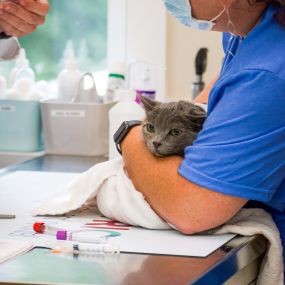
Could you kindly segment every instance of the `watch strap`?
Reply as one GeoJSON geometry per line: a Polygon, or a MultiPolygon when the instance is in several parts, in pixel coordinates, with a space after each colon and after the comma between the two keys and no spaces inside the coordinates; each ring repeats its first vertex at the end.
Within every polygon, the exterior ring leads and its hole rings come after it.
{"type": "Polygon", "coordinates": [[[0,35],[0,40],[3,39],[7,39],[11,37],[11,36],[6,35],[4,32],[1,32],[0,35]]]}
{"type": "Polygon", "coordinates": [[[116,147],[119,153],[122,154],[122,152],[120,148],[120,144],[123,140],[125,137],[134,126],[137,126],[142,124],[142,121],[137,120],[134,120],[130,121],[124,121],[116,132],[113,137],[116,145],[116,147]]]}

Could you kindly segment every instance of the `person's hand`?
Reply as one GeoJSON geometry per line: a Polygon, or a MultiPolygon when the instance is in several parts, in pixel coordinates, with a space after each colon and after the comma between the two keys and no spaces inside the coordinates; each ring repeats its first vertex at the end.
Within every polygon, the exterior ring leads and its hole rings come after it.
{"type": "Polygon", "coordinates": [[[8,0],[1,4],[0,5],[0,32],[4,32],[6,35],[11,36],[21,37],[31,33],[35,31],[38,26],[44,23],[46,14],[47,14],[49,9],[49,5],[48,0],[8,0]]]}

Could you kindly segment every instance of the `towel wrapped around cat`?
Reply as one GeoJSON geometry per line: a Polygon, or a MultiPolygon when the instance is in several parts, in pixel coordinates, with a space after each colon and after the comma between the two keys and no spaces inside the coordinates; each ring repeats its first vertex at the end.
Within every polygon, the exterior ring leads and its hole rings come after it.
{"type": "Polygon", "coordinates": [[[130,225],[139,226],[151,229],[168,229],[171,227],[159,217],[145,200],[142,194],[135,189],[132,183],[125,173],[122,158],[117,159],[101,163],[94,166],[84,173],[78,178],[70,183],[62,193],[47,201],[32,211],[34,215],[61,215],[81,208],[86,204],[93,204],[97,201],[97,206],[101,214],[111,219],[119,221],[130,225]]]}

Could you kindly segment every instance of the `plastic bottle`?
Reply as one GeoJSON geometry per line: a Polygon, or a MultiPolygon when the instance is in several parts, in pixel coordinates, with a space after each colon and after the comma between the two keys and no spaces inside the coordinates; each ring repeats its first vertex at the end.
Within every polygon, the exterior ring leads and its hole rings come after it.
{"type": "Polygon", "coordinates": [[[110,109],[109,114],[109,158],[110,160],[120,156],[116,148],[113,138],[114,133],[116,132],[119,127],[124,121],[133,120],[141,120],[145,117],[145,112],[141,106],[135,102],[135,92],[128,90],[122,90],[118,92],[119,102],[115,106],[110,109]]]}
{"type": "Polygon", "coordinates": [[[58,86],[58,98],[60,101],[71,102],[77,93],[79,85],[82,75],[80,71],[77,66],[77,63],[74,50],[70,48],[65,60],[65,68],[60,73],[57,80],[58,86]]]}
{"type": "Polygon", "coordinates": [[[116,62],[111,68],[109,72],[108,79],[105,101],[108,102],[115,101],[116,99],[116,92],[117,92],[126,88],[125,83],[125,64],[121,62],[116,62]]]}
{"type": "Polygon", "coordinates": [[[140,104],[140,95],[143,95],[153,100],[157,99],[156,98],[158,81],[159,70],[158,66],[142,61],[135,61],[131,63],[130,63],[128,68],[129,68],[128,74],[129,76],[129,88],[135,90],[136,94],[136,102],[140,104]]]}
{"type": "Polygon", "coordinates": [[[4,76],[0,76],[0,99],[6,99],[7,85],[7,81],[5,77],[4,76]]]}
{"type": "Polygon", "coordinates": [[[25,49],[21,48],[20,51],[19,55],[16,61],[16,67],[11,71],[9,79],[9,84],[11,88],[15,83],[15,82],[21,78],[27,78],[31,80],[33,82],[35,82],[35,75],[34,71],[30,68],[29,60],[27,59],[25,49]]]}
{"type": "Polygon", "coordinates": [[[18,100],[37,101],[38,101],[33,95],[33,87],[34,83],[31,79],[27,78],[21,78],[17,80],[16,81],[13,87],[13,88],[16,92],[17,95],[18,93],[18,100]]]}

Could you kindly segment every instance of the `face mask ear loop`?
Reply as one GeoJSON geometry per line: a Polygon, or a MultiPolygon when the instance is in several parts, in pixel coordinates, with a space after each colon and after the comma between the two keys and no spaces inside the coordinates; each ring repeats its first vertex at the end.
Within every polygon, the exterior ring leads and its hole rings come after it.
{"type": "Polygon", "coordinates": [[[226,10],[225,6],[222,11],[216,16],[212,19],[209,21],[214,22],[221,17],[226,10]]]}
{"type": "Polygon", "coordinates": [[[236,31],[235,26],[231,19],[230,14],[228,9],[226,9],[227,14],[228,18],[228,23],[227,25],[229,32],[232,36],[236,36],[235,33],[236,35],[236,31]],[[231,29],[232,26],[232,31],[231,29]]]}

